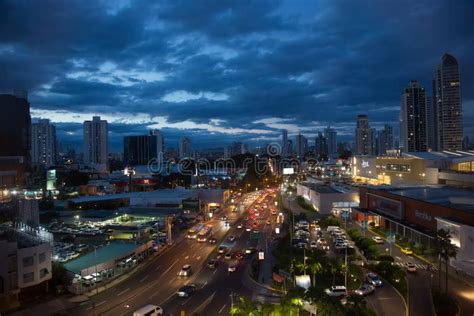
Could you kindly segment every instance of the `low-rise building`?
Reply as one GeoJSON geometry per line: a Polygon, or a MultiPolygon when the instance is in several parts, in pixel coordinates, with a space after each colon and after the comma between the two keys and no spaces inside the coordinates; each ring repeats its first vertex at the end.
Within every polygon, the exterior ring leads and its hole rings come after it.
{"type": "Polygon", "coordinates": [[[52,248],[51,243],[44,240],[38,236],[20,230],[7,227],[0,228],[0,309],[2,311],[17,307],[19,304],[19,296],[22,289],[30,288],[34,287],[39,288],[46,286],[46,281],[51,279],[52,275],[52,248]]]}
{"type": "Polygon", "coordinates": [[[453,243],[459,248],[456,258],[451,259],[451,265],[474,276],[474,195],[472,190],[437,185],[431,186],[394,187],[390,186],[368,186],[360,187],[360,208],[353,209],[353,218],[360,222],[366,221],[369,225],[374,225],[417,244],[422,244],[429,248],[433,246],[434,237],[439,229],[449,230],[453,243]]]}
{"type": "Polygon", "coordinates": [[[297,184],[297,195],[303,197],[307,203],[313,206],[320,214],[330,214],[334,209],[341,208],[346,208],[357,207],[359,204],[359,195],[357,191],[347,186],[332,184],[327,184],[319,182],[305,182],[297,184]]]}

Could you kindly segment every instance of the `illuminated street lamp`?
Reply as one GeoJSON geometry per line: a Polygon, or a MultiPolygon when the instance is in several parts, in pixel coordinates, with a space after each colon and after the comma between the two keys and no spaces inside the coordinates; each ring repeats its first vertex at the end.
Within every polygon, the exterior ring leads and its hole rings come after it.
{"type": "Polygon", "coordinates": [[[127,166],[124,170],[124,175],[125,175],[129,177],[129,192],[131,192],[133,191],[132,180],[132,176],[136,173],[134,168],[131,166],[127,166]]]}

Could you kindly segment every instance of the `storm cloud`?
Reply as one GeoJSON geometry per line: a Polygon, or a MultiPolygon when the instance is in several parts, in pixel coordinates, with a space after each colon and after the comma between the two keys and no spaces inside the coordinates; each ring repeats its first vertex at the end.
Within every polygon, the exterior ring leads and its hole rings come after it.
{"type": "Polygon", "coordinates": [[[168,147],[176,147],[179,136],[188,135],[196,148],[226,145],[237,139],[255,145],[278,139],[281,128],[288,128],[291,137],[300,132],[310,136],[328,125],[335,127],[344,140],[352,140],[356,114],[368,114],[372,125],[377,128],[387,123],[397,127],[401,89],[411,80],[419,80],[429,91],[436,66],[445,52],[453,54],[461,63],[462,91],[466,134],[474,136],[474,57],[474,32],[471,24],[474,17],[474,3],[470,1],[283,1],[70,1],[12,1],[0,1],[0,88],[28,90],[34,118],[50,118],[57,123],[59,140],[79,146],[81,139],[81,121],[99,114],[111,122],[111,150],[120,150],[123,135],[144,134],[150,128],[162,128],[168,147]]]}

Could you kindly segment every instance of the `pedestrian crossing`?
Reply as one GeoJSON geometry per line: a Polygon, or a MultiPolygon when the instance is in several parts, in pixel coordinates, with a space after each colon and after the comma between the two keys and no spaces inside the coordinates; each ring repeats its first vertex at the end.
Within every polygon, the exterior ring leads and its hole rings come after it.
{"type": "MultiPolygon", "coordinates": [[[[414,263],[417,269],[422,270],[429,270],[429,265],[425,264],[414,263]]],[[[395,265],[397,265],[402,268],[406,266],[406,263],[400,262],[394,262],[395,265]]],[[[436,267],[432,265],[430,270],[437,271],[437,267],[436,267]]]]}

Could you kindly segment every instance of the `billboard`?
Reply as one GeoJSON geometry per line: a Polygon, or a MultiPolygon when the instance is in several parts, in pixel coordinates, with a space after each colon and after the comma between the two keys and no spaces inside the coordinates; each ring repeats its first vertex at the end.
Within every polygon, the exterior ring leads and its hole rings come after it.
{"type": "Polygon", "coordinates": [[[290,175],[294,174],[294,168],[290,167],[291,168],[283,168],[283,175],[290,175]]]}

